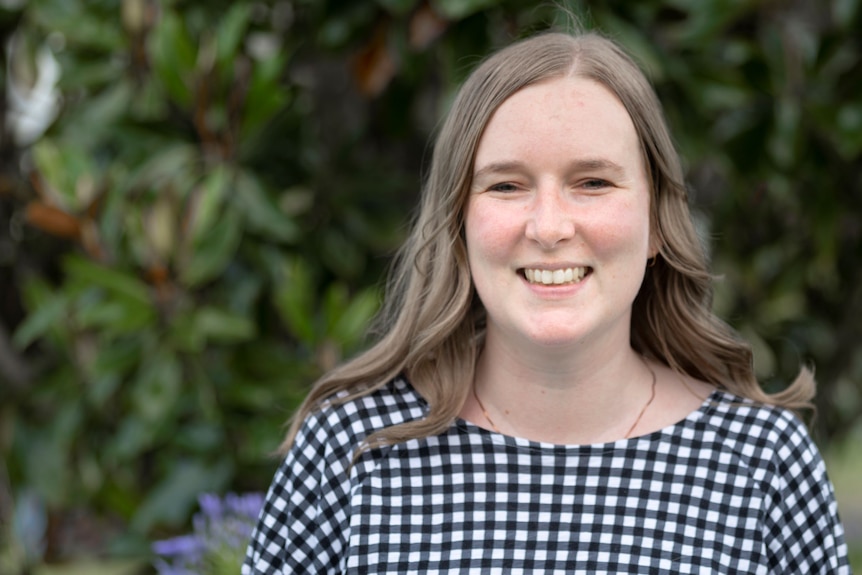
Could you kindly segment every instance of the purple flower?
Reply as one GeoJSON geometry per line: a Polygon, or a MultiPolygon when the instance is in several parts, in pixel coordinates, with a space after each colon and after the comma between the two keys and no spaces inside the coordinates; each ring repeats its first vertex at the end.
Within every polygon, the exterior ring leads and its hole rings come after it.
{"type": "MultiPolygon", "coordinates": [[[[153,562],[159,575],[205,575],[224,567],[225,562],[240,561],[262,507],[264,499],[263,494],[255,493],[241,495],[229,494],[223,498],[213,494],[206,493],[199,496],[200,512],[193,517],[193,533],[153,543],[152,550],[160,557],[153,562]]],[[[235,568],[237,573],[241,565],[237,564],[235,568]]]]}
{"type": "Polygon", "coordinates": [[[199,554],[205,549],[197,535],[185,535],[166,540],[158,541],[152,544],[152,548],[155,553],[168,557],[177,556],[190,556],[199,554]]]}

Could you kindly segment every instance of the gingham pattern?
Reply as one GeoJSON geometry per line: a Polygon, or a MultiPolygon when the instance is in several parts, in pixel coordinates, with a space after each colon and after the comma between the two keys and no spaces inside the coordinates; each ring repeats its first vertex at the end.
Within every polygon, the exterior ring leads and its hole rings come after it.
{"type": "Polygon", "coordinates": [[[276,474],[242,568],[243,575],[283,573],[642,573],[849,574],[846,546],[832,490],[821,458],[800,421],[783,409],[759,406],[723,392],[714,392],[699,409],[677,424],[646,436],[599,445],[559,446],[506,437],[460,420],[441,435],[365,452],[351,468],[353,451],[371,431],[424,416],[427,406],[406,382],[399,379],[375,394],[312,414],[304,424],[294,446],[276,474]]]}

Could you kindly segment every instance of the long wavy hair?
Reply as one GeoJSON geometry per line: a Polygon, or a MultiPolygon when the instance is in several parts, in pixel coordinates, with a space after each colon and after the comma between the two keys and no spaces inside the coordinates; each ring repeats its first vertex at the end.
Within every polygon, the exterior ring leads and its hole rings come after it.
{"type": "Polygon", "coordinates": [[[632,307],[631,344],[634,350],[673,369],[744,397],[797,410],[808,408],[815,392],[812,372],[803,368],[794,383],[778,394],[766,394],[754,376],[752,349],[736,332],[711,312],[712,282],[703,248],[692,223],[680,160],[669,133],[659,101],[643,72],[618,44],[594,32],[571,34],[553,32],[541,34],[511,45],[490,56],[472,72],[459,91],[437,137],[418,212],[411,233],[393,262],[383,307],[373,330],[379,337],[369,349],[318,379],[294,417],[280,451],[288,450],[304,417],[338,394],[338,401],[347,401],[375,391],[400,374],[406,377],[430,407],[425,418],[379,430],[365,441],[368,449],[443,432],[459,414],[471,389],[476,361],[483,342],[485,313],[472,285],[464,236],[464,217],[477,145],[494,111],[510,96],[526,86],[562,77],[586,78],[604,85],[623,103],[634,124],[651,188],[651,227],[660,247],[632,307]]]}

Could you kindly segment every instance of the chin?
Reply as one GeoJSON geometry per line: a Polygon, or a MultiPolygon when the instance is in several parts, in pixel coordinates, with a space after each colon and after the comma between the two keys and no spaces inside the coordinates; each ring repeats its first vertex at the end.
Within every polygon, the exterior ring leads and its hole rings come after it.
{"type": "Polygon", "coordinates": [[[539,345],[551,348],[561,348],[566,346],[575,345],[583,341],[586,336],[580,332],[574,332],[570,330],[539,329],[525,334],[526,338],[535,345],[539,345]]]}

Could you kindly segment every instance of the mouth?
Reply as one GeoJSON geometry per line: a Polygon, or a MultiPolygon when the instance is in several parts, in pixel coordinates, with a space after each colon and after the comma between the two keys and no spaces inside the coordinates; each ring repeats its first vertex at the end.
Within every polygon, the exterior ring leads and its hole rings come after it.
{"type": "Polygon", "coordinates": [[[527,268],[522,268],[517,271],[531,284],[551,286],[566,285],[579,283],[592,272],[592,268],[588,267],[571,267],[551,270],[547,269],[527,268]]]}

